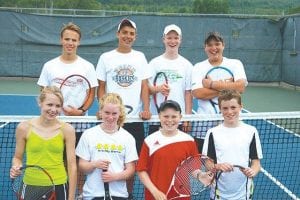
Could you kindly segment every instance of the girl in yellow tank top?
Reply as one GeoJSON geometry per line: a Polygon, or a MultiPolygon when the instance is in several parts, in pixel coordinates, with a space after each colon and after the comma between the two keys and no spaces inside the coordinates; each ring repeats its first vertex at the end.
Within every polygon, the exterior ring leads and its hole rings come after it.
{"type": "MultiPolygon", "coordinates": [[[[61,122],[57,118],[62,110],[63,98],[59,88],[54,86],[46,87],[41,91],[38,103],[42,114],[39,117],[26,121],[20,123],[16,130],[16,147],[14,156],[12,162],[12,166],[10,170],[10,177],[15,178],[21,174],[20,168],[23,164],[23,155],[26,151],[26,165],[37,165],[45,169],[53,179],[55,186],[57,200],[71,200],[75,198],[76,180],[77,175],[76,174],[75,141],[75,130],[70,124],[61,122]],[[63,154],[64,156],[64,147],[66,150],[66,158],[67,168],[65,168],[63,154]]],[[[36,186],[36,188],[47,185],[38,173],[33,173],[28,170],[25,174],[23,180],[24,184],[23,191],[25,199],[30,199],[30,197],[26,196],[26,187],[31,187],[36,186]]]]}

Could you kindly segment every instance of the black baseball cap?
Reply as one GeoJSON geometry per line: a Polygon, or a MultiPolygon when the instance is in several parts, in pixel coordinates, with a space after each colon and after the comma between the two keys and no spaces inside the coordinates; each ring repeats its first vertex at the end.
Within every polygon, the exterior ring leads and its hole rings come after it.
{"type": "Polygon", "coordinates": [[[168,100],[162,103],[161,104],[159,108],[159,113],[162,111],[166,110],[167,108],[171,108],[175,110],[175,111],[179,111],[181,114],[181,108],[180,106],[176,101],[172,100],[168,100]]]}

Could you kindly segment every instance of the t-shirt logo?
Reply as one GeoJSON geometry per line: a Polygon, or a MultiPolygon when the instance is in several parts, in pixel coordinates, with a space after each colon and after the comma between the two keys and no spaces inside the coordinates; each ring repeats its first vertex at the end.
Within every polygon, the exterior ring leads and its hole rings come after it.
{"type": "MultiPolygon", "coordinates": [[[[183,79],[183,76],[180,74],[179,74],[177,70],[173,70],[169,69],[167,70],[162,70],[162,72],[164,72],[167,76],[169,84],[170,83],[175,83],[181,80],[178,79],[183,79]]],[[[165,81],[163,76],[162,75],[158,77],[158,81],[160,82],[164,82],[165,81]]]]}
{"type": "Polygon", "coordinates": [[[114,70],[115,74],[112,78],[116,83],[122,87],[128,87],[133,84],[134,81],[137,81],[137,77],[134,74],[136,70],[134,68],[129,65],[123,65],[114,70]]]}

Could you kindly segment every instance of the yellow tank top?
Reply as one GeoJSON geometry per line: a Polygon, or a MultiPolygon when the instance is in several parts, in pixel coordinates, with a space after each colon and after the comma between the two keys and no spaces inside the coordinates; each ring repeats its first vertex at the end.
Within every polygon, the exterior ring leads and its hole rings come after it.
{"type": "MultiPolygon", "coordinates": [[[[53,180],[55,185],[63,184],[67,182],[67,174],[65,169],[63,160],[64,148],[64,140],[61,128],[56,135],[50,138],[45,139],[36,133],[31,127],[31,123],[28,137],[26,143],[26,165],[37,165],[45,169],[49,173],[53,180]]],[[[41,186],[50,185],[49,182],[44,175],[39,175],[35,172],[37,171],[31,172],[29,167],[25,172],[24,178],[23,180],[25,184],[32,185],[37,185],[41,186]]]]}

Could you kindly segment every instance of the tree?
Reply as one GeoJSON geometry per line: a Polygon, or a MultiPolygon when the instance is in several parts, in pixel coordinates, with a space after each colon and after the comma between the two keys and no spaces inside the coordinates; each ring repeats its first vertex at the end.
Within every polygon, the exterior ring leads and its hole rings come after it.
{"type": "Polygon", "coordinates": [[[229,13],[229,1],[227,0],[194,0],[193,5],[193,10],[192,8],[193,13],[197,13],[214,14],[225,14],[229,13]]]}
{"type": "Polygon", "coordinates": [[[31,8],[50,8],[69,9],[89,9],[91,10],[100,9],[101,5],[97,0],[0,0],[0,6],[14,7],[31,8]]]}

